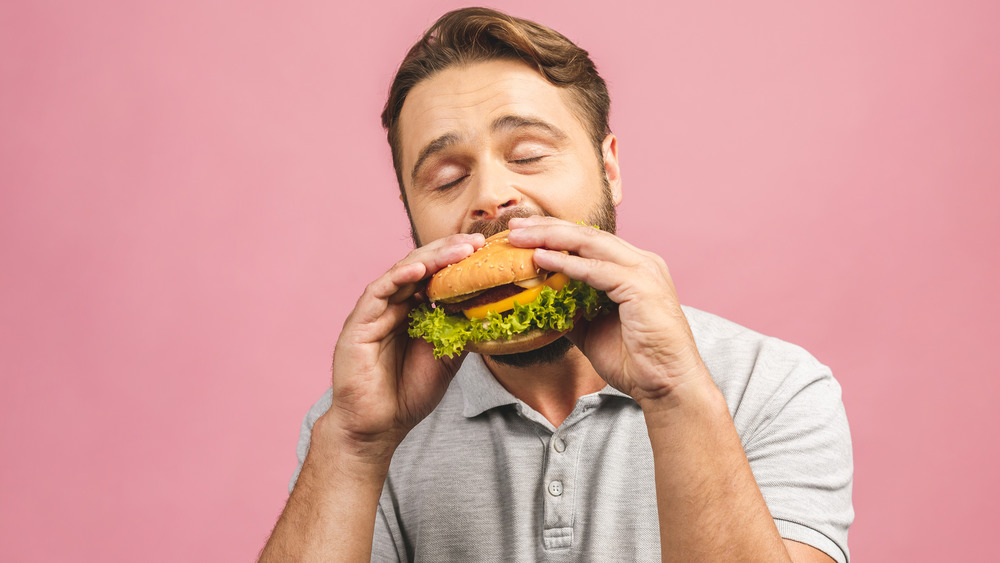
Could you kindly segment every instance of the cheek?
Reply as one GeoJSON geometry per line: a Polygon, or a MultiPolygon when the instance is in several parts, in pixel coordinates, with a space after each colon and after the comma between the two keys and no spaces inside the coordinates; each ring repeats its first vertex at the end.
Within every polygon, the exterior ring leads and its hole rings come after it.
{"type": "Polygon", "coordinates": [[[423,244],[460,232],[461,226],[462,213],[456,209],[455,204],[443,204],[439,202],[421,202],[410,205],[411,219],[423,244]]]}
{"type": "Polygon", "coordinates": [[[564,218],[574,217],[590,209],[599,199],[601,192],[601,186],[599,179],[588,176],[587,171],[582,170],[580,163],[575,163],[571,166],[566,166],[542,177],[531,177],[530,197],[538,203],[544,211],[550,214],[564,218]]]}

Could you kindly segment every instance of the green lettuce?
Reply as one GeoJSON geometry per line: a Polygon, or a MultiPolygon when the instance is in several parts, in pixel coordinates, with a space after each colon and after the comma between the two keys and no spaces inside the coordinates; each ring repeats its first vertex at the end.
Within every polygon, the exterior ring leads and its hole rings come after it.
{"type": "Polygon", "coordinates": [[[502,313],[491,312],[483,319],[470,320],[463,315],[445,315],[443,308],[433,308],[426,304],[421,304],[409,313],[410,323],[408,333],[413,338],[422,338],[433,345],[435,358],[452,357],[461,353],[467,343],[509,338],[517,334],[536,328],[547,330],[566,331],[572,329],[574,318],[579,314],[588,321],[594,319],[604,306],[612,303],[605,294],[578,280],[572,280],[558,291],[546,286],[534,301],[524,305],[515,303],[514,310],[502,313]]]}

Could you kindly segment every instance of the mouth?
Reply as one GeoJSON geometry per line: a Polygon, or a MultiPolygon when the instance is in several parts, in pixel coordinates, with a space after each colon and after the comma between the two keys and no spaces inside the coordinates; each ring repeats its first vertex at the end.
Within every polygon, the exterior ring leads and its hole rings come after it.
{"type": "Polygon", "coordinates": [[[510,220],[516,218],[525,218],[538,215],[547,215],[540,211],[520,206],[511,208],[495,219],[490,220],[480,219],[473,222],[468,228],[467,233],[479,233],[488,238],[509,229],[508,225],[510,220]]]}

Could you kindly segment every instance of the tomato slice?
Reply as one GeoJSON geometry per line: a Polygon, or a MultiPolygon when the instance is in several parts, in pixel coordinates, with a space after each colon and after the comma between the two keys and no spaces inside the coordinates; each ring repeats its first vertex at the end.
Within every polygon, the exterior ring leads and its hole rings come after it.
{"type": "Polygon", "coordinates": [[[513,309],[516,302],[523,305],[529,303],[537,298],[543,287],[549,287],[556,291],[562,289],[570,280],[565,274],[559,273],[554,273],[540,285],[523,291],[500,301],[471,308],[463,311],[466,317],[470,319],[477,319],[486,317],[489,312],[494,311],[499,313],[513,309]]]}

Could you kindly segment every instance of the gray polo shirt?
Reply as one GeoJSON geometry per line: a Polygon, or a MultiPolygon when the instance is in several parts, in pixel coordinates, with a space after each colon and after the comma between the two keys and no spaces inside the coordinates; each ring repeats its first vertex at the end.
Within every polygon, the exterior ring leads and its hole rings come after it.
{"type": "MultiPolygon", "coordinates": [[[[435,412],[415,427],[395,452],[378,508],[373,549],[373,561],[660,561],[660,549],[652,454],[642,412],[630,397],[610,387],[579,399],[570,415],[557,429],[533,409],[507,392],[494,378],[478,355],[469,355],[435,412]]],[[[703,359],[725,397],[755,477],[782,536],[814,546],[841,562],[848,561],[847,532],[854,516],[851,499],[853,465],[849,431],[839,388],[828,369],[799,347],[764,336],[705,312],[684,308],[703,359]]],[[[311,409],[304,420],[298,449],[299,469],[307,453],[312,425],[332,404],[329,390],[311,409]]]]}

